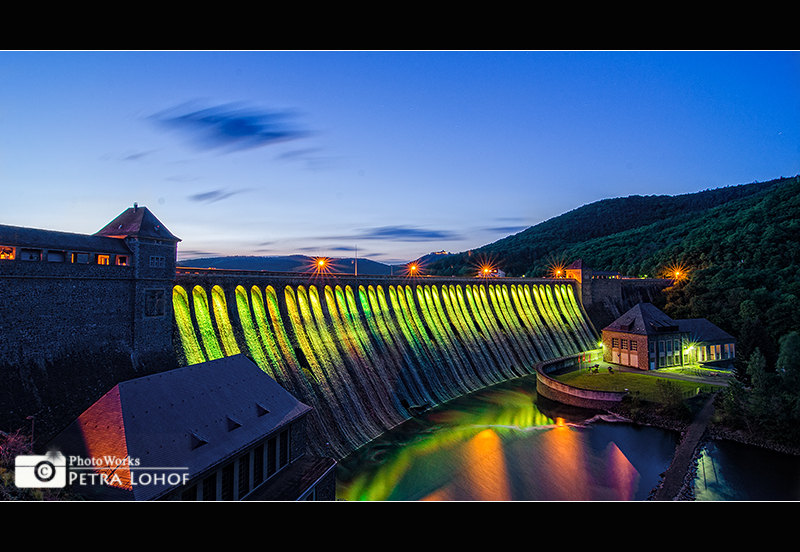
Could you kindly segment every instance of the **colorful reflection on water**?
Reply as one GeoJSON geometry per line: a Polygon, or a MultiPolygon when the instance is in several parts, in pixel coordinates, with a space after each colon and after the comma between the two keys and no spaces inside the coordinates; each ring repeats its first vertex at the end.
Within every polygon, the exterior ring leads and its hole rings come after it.
{"type": "Polygon", "coordinates": [[[346,500],[381,501],[449,500],[454,501],[507,501],[512,500],[577,501],[646,500],[670,462],[678,441],[678,433],[598,419],[597,413],[556,404],[538,397],[535,390],[535,378],[524,377],[460,398],[407,422],[344,458],[337,469],[337,498],[346,500]]]}
{"type": "Polygon", "coordinates": [[[728,441],[709,442],[704,448],[697,464],[697,470],[694,481],[694,497],[698,501],[800,501],[800,457],[728,441]]]}

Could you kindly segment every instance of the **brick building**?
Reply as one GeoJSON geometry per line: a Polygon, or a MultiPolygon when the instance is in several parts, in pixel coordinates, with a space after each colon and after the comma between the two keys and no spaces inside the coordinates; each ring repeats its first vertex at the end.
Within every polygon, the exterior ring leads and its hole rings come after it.
{"type": "Polygon", "coordinates": [[[735,356],[736,339],[705,319],[674,320],[650,303],[639,303],[602,330],[603,348],[603,359],[611,363],[634,367],[644,370],[681,366],[699,363],[713,363],[724,366],[732,362],[735,356]]]}

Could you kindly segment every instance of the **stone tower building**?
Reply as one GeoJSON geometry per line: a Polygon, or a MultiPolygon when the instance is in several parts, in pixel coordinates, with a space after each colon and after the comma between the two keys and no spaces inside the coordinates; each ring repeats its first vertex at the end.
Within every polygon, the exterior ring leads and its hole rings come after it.
{"type": "Polygon", "coordinates": [[[173,235],[147,208],[136,205],[126,210],[97,233],[90,235],[4,225],[0,225],[0,374],[2,378],[0,397],[0,430],[9,431],[30,425],[31,416],[35,419],[37,436],[45,437],[48,429],[57,429],[55,420],[72,419],[111,387],[120,381],[177,367],[172,339],[173,323],[171,296],[179,238],[173,235]]]}
{"type": "Polygon", "coordinates": [[[177,254],[177,245],[180,239],[175,236],[146,208],[134,204],[94,235],[123,240],[131,252],[133,274],[134,298],[131,341],[134,365],[145,361],[150,354],[159,355],[165,351],[172,351],[172,326],[173,322],[171,294],[174,280],[177,254]]]}

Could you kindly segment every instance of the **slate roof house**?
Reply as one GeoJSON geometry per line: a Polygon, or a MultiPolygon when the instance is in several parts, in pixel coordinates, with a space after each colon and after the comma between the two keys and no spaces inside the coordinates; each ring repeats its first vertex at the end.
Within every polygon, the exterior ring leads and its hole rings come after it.
{"type": "Polygon", "coordinates": [[[297,400],[244,355],[236,355],[122,382],[112,388],[50,442],[47,450],[60,452],[65,458],[72,490],[90,499],[119,500],[335,500],[335,460],[313,457],[305,453],[305,422],[311,408],[297,400]]]}
{"type": "Polygon", "coordinates": [[[643,302],[636,305],[602,330],[604,361],[646,370],[702,363],[729,364],[735,356],[736,339],[705,319],[674,320],[650,303],[643,302]]]}

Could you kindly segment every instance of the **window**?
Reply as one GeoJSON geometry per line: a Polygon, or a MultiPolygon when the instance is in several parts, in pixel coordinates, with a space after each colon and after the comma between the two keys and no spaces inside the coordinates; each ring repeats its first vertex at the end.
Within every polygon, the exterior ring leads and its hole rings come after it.
{"type": "Polygon", "coordinates": [[[216,480],[216,473],[215,473],[203,479],[203,489],[202,487],[204,501],[214,501],[217,499],[216,480]]]}
{"type": "Polygon", "coordinates": [[[165,268],[165,258],[162,256],[150,256],[149,260],[149,264],[150,268],[165,268]]]}
{"type": "Polygon", "coordinates": [[[617,338],[612,338],[612,348],[619,348],[619,339],[617,338]]]}
{"type": "Polygon", "coordinates": [[[638,342],[636,341],[631,340],[630,343],[630,350],[633,351],[638,351],[638,342]]]}
{"type": "Polygon", "coordinates": [[[246,453],[240,457],[238,461],[239,465],[239,470],[238,495],[240,499],[248,493],[250,489],[249,485],[250,461],[249,453],[246,453]]]}
{"type": "Polygon", "coordinates": [[[288,430],[281,431],[280,437],[279,456],[279,467],[282,467],[288,464],[289,448],[289,434],[288,430]]]}
{"type": "Polygon", "coordinates": [[[0,260],[15,260],[15,247],[11,246],[0,246],[0,260]]]}
{"type": "Polygon", "coordinates": [[[128,257],[124,255],[117,255],[116,258],[116,265],[121,266],[128,266],[128,257]]]}
{"type": "Polygon", "coordinates": [[[73,252],[71,255],[71,262],[77,264],[89,264],[89,253],[73,252]]]}
{"type": "Polygon", "coordinates": [[[621,339],[621,349],[627,349],[628,347],[628,340],[626,339],[621,339]]]}
{"type": "Polygon", "coordinates": [[[20,260],[27,261],[41,261],[42,257],[42,251],[35,249],[20,249],[20,260]]]}
{"type": "Polygon", "coordinates": [[[267,447],[267,478],[271,477],[275,473],[277,469],[276,461],[277,459],[277,437],[273,437],[268,440],[267,447]]]}
{"type": "Polygon", "coordinates": [[[253,483],[254,487],[257,486],[263,482],[264,458],[264,445],[258,445],[254,450],[253,483]]]}
{"type": "Polygon", "coordinates": [[[195,484],[183,490],[181,494],[181,501],[193,501],[197,500],[197,485],[195,484]]]}
{"type": "Polygon", "coordinates": [[[62,263],[66,261],[66,251],[47,251],[47,262],[57,262],[62,263]]]}
{"type": "Polygon", "coordinates": [[[221,484],[221,500],[225,501],[234,500],[234,463],[232,462],[222,469],[221,484]]]}
{"type": "Polygon", "coordinates": [[[269,439],[266,446],[267,450],[267,479],[289,463],[289,430],[285,428],[278,436],[274,436],[269,439]]]}
{"type": "Polygon", "coordinates": [[[108,255],[102,255],[98,254],[96,258],[97,260],[97,264],[100,265],[109,265],[110,263],[110,256],[108,255]]]}
{"type": "Polygon", "coordinates": [[[144,307],[145,311],[144,315],[150,317],[159,316],[163,316],[165,313],[165,307],[164,290],[145,290],[145,302],[144,307]]]}

